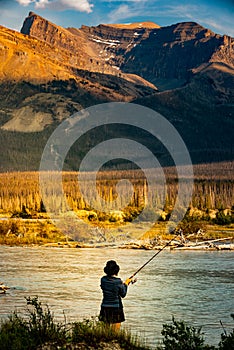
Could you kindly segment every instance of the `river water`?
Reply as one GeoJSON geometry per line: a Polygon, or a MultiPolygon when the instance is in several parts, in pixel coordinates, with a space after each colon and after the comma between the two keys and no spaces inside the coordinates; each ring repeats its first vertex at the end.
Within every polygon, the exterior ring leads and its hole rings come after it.
{"type": "MultiPolygon", "coordinates": [[[[146,338],[149,345],[156,345],[161,337],[162,324],[170,322],[173,316],[178,320],[182,319],[194,326],[202,326],[206,341],[211,344],[218,344],[222,330],[220,323],[220,319],[229,332],[234,325],[229,314],[234,313],[234,252],[227,251],[223,252],[183,251],[177,252],[164,251],[139,273],[137,283],[129,287],[127,298],[123,299],[126,319],[125,327],[130,328],[132,332],[146,338]]],[[[0,295],[0,316],[3,320],[13,311],[24,312],[26,307],[25,296],[38,296],[40,301],[47,303],[58,320],[64,320],[64,312],[68,322],[98,315],[102,295],[99,286],[99,282],[106,261],[112,259],[117,260],[121,268],[119,276],[124,279],[130,275],[155,253],[151,251],[115,249],[111,248],[75,249],[39,247],[10,247],[0,246],[0,280],[12,288],[4,295],[0,295]]]]}

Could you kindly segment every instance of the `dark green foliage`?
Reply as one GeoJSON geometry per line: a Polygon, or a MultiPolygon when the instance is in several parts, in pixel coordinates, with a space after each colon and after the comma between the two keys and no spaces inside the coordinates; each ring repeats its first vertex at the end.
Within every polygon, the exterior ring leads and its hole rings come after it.
{"type": "Polygon", "coordinates": [[[1,324],[0,338],[1,350],[26,350],[31,348],[32,346],[32,340],[30,339],[28,329],[27,322],[21,318],[15,313],[13,315],[9,317],[9,320],[1,324]]]}
{"type": "Polygon", "coordinates": [[[176,321],[173,316],[172,320],[172,324],[164,324],[162,332],[161,332],[164,338],[162,342],[164,347],[159,347],[158,350],[162,349],[169,350],[211,350],[216,348],[204,344],[204,340],[203,336],[201,332],[201,328],[197,328],[186,325],[183,321],[176,321]]]}
{"type": "Polygon", "coordinates": [[[47,305],[46,310],[43,310],[42,306],[37,297],[31,299],[30,297],[26,298],[27,304],[33,306],[33,310],[28,308],[29,318],[28,327],[30,336],[33,340],[39,344],[43,344],[47,341],[55,341],[59,343],[63,343],[66,338],[66,333],[64,325],[55,323],[54,318],[47,305]]]}
{"type": "MultiPolygon", "coordinates": [[[[225,332],[221,334],[221,340],[219,344],[219,349],[222,350],[234,350],[234,327],[233,330],[228,334],[225,332]]],[[[231,316],[233,319],[234,321],[234,314],[231,314],[231,316]]]]}
{"type": "Polygon", "coordinates": [[[215,223],[219,225],[228,225],[234,222],[234,216],[233,214],[229,215],[224,215],[226,214],[222,211],[220,211],[216,214],[216,218],[214,220],[215,223]]]}
{"type": "Polygon", "coordinates": [[[44,344],[47,342],[53,342],[59,345],[61,345],[65,343],[67,339],[66,330],[64,325],[55,323],[53,316],[47,306],[45,310],[42,307],[41,302],[39,302],[37,297],[33,298],[26,298],[28,307],[28,317],[26,320],[15,313],[6,321],[1,325],[0,334],[0,338],[1,350],[23,350],[36,349],[40,345],[44,344]]]}
{"type": "Polygon", "coordinates": [[[178,229],[182,229],[183,233],[187,235],[188,234],[192,234],[196,233],[200,230],[204,229],[204,223],[203,221],[189,220],[186,219],[179,223],[177,230],[178,229]]]}

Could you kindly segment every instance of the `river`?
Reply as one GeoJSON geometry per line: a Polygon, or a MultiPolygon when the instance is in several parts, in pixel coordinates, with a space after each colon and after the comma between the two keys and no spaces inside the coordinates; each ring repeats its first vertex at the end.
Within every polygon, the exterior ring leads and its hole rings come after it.
{"type": "MultiPolygon", "coordinates": [[[[229,314],[234,313],[234,252],[224,251],[214,251],[210,252],[200,251],[164,251],[139,273],[137,284],[130,285],[127,297],[123,300],[126,319],[125,326],[137,334],[146,338],[149,345],[156,345],[159,341],[163,323],[171,322],[172,315],[178,320],[182,319],[194,326],[202,326],[206,342],[217,346],[222,331],[220,319],[229,332],[234,325],[229,314]]],[[[0,317],[3,319],[16,309],[20,312],[24,312],[26,305],[25,296],[38,296],[40,301],[47,303],[58,320],[64,320],[64,312],[68,322],[98,315],[102,295],[99,286],[99,282],[106,261],[112,259],[117,260],[121,268],[119,276],[124,279],[128,277],[149,258],[153,255],[154,251],[115,249],[111,248],[75,249],[39,247],[14,247],[0,246],[0,280],[12,288],[4,295],[0,295],[0,317]]]]}

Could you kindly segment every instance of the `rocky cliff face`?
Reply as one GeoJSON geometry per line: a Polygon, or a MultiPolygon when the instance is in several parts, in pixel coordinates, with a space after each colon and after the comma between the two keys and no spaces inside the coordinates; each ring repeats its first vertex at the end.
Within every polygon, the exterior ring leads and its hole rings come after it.
{"type": "Polygon", "coordinates": [[[72,53],[72,57],[70,57],[69,62],[75,66],[80,67],[85,67],[88,63],[90,58],[95,58],[95,54],[88,44],[86,38],[81,31],[77,30],[75,36],[72,32],[54,24],[32,12],[30,12],[28,17],[24,21],[21,31],[21,33],[28,35],[50,44],[58,49],[64,49],[67,51],[72,53]]]}
{"type": "Polygon", "coordinates": [[[233,48],[234,42],[232,38],[218,35],[193,22],[186,22],[167,27],[150,29],[146,28],[141,28],[135,29],[133,34],[131,31],[121,30],[114,32],[101,25],[89,31],[96,40],[100,36],[103,41],[111,38],[116,44],[105,49],[111,58],[111,63],[118,67],[124,72],[137,74],[150,81],[162,90],[176,86],[180,86],[189,81],[192,74],[193,70],[203,64],[216,61],[223,62],[233,66],[233,48]]]}
{"type": "Polygon", "coordinates": [[[213,54],[222,43],[222,38],[203,28],[195,23],[184,23],[175,25],[157,30],[153,30],[148,38],[142,42],[140,47],[136,46],[127,54],[122,66],[123,71],[134,71],[134,66],[138,67],[140,75],[151,81],[156,83],[162,79],[177,79],[178,81],[187,82],[191,75],[191,70],[196,67],[200,66],[201,64],[209,62],[213,54]],[[143,60],[141,57],[141,52],[145,52],[143,60]],[[146,59],[151,56],[151,59],[146,59]]]}
{"type": "Polygon", "coordinates": [[[77,67],[99,72],[117,75],[128,73],[137,75],[156,85],[161,90],[181,86],[188,82],[194,70],[201,65],[218,61],[233,66],[233,39],[227,36],[218,35],[194,22],[186,22],[160,28],[157,24],[145,22],[128,25],[99,25],[95,27],[82,26],[80,29],[72,28],[65,29],[55,25],[31,12],[25,20],[21,32],[34,37],[71,52],[70,63],[77,67]]]}

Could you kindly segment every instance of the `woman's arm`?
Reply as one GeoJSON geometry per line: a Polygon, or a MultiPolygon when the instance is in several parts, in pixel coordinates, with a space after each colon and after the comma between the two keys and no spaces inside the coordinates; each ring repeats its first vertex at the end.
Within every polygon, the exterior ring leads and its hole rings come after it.
{"type": "Polygon", "coordinates": [[[120,280],[119,289],[119,295],[123,298],[126,296],[128,287],[126,284],[121,281],[120,280]]]}

